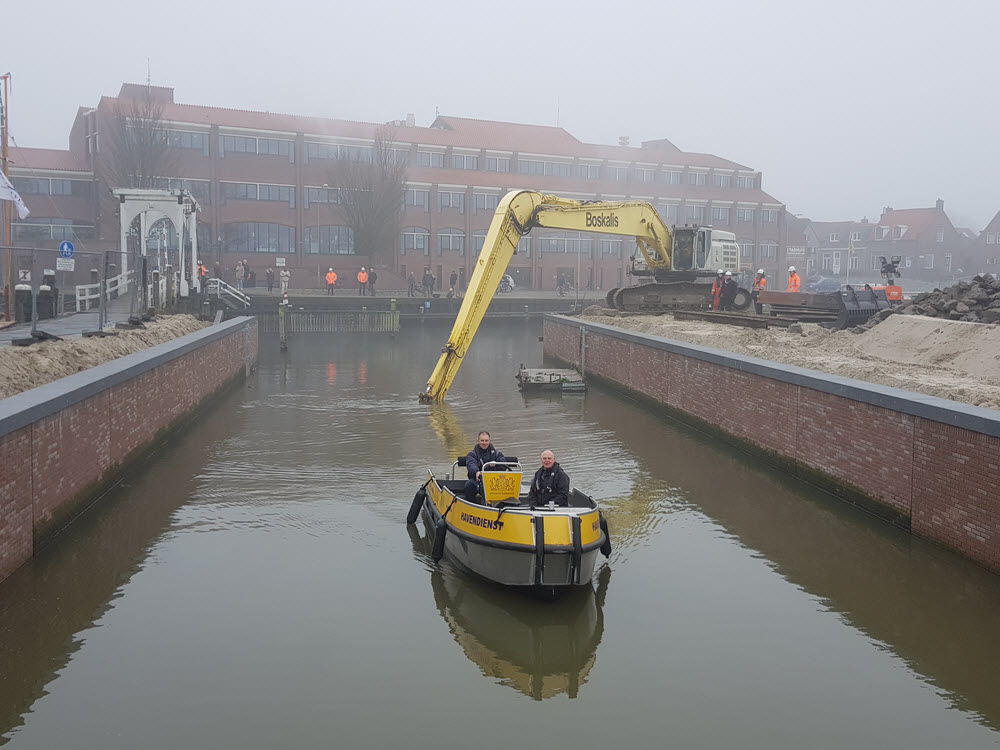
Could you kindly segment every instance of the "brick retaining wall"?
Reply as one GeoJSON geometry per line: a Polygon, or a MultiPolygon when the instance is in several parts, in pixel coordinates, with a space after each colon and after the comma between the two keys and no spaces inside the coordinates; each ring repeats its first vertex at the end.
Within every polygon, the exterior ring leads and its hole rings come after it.
{"type": "Polygon", "coordinates": [[[255,318],[237,318],[101,365],[0,401],[0,581],[33,555],[34,546],[61,528],[111,483],[126,464],[143,453],[157,438],[232,381],[246,377],[257,358],[257,326],[255,318]]]}
{"type": "Polygon", "coordinates": [[[948,547],[1000,574],[1000,412],[634,332],[586,321],[549,314],[544,321],[544,353],[584,369],[585,376],[596,376],[661,404],[680,419],[718,433],[800,477],[868,509],[922,537],[948,547]]]}

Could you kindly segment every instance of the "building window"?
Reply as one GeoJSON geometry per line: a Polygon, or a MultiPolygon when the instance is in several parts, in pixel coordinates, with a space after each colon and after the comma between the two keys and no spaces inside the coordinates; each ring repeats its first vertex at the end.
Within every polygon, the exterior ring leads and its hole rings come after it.
{"type": "Polygon", "coordinates": [[[257,141],[257,153],[261,155],[283,156],[290,157],[294,154],[294,142],[289,140],[266,138],[259,138],[257,141]]]}
{"type": "Polygon", "coordinates": [[[487,211],[492,212],[496,210],[498,206],[500,198],[500,194],[484,193],[474,193],[474,208],[477,213],[487,211]]]}
{"type": "Polygon", "coordinates": [[[688,172],[688,184],[691,186],[706,186],[707,173],[701,172],[688,172]]]}
{"type": "Polygon", "coordinates": [[[515,254],[521,254],[527,258],[531,258],[531,240],[529,236],[524,236],[519,240],[515,254]]]}
{"type": "Polygon", "coordinates": [[[753,254],[754,242],[747,240],[738,240],[737,243],[740,249],[740,257],[749,260],[753,258],[753,254]]]}
{"type": "Polygon", "coordinates": [[[574,237],[555,235],[551,235],[547,237],[542,237],[538,239],[539,247],[539,251],[543,253],[558,253],[589,254],[591,251],[591,240],[574,237]]]}
{"type": "Polygon", "coordinates": [[[486,171],[501,173],[508,173],[510,170],[510,159],[502,157],[488,157],[486,159],[486,171]]]}
{"type": "Polygon", "coordinates": [[[397,164],[408,165],[410,160],[410,153],[409,149],[390,149],[388,162],[397,164]]]}
{"type": "Polygon", "coordinates": [[[21,222],[16,221],[11,223],[12,238],[15,243],[30,243],[46,240],[68,240],[73,241],[94,239],[95,231],[93,225],[75,224],[70,219],[52,218],[35,218],[31,217],[21,222]]]}
{"type": "Polygon", "coordinates": [[[849,254],[849,266],[851,271],[855,271],[859,269],[860,265],[860,259],[858,255],[854,254],[849,254]]]}
{"type": "Polygon", "coordinates": [[[716,173],[713,176],[713,184],[715,187],[726,188],[732,187],[732,175],[716,173]]]}
{"type": "Polygon", "coordinates": [[[777,257],[778,245],[771,243],[760,243],[760,255],[762,259],[776,259],[777,257]]]}
{"type": "Polygon", "coordinates": [[[688,204],[686,207],[686,217],[689,222],[700,223],[704,222],[704,216],[705,206],[688,204]]]}
{"type": "Polygon", "coordinates": [[[271,223],[245,222],[222,225],[223,252],[232,253],[279,253],[286,254],[295,252],[295,231],[294,227],[271,223]]]}
{"type": "Polygon", "coordinates": [[[644,183],[652,183],[655,178],[656,170],[651,168],[636,168],[635,173],[637,182],[644,183]]]}
{"type": "Polygon", "coordinates": [[[252,137],[234,136],[225,136],[220,136],[220,154],[233,153],[257,153],[257,139],[252,137]]]}
{"type": "Polygon", "coordinates": [[[935,241],[938,243],[944,243],[944,236],[945,232],[943,228],[939,228],[936,232],[936,237],[935,241]]]}
{"type": "Polygon", "coordinates": [[[605,240],[603,239],[599,241],[600,254],[603,256],[609,256],[617,258],[621,257],[623,244],[623,240],[619,239],[613,239],[605,240]]]}
{"type": "Polygon", "coordinates": [[[518,159],[518,174],[537,175],[543,175],[545,171],[545,164],[543,161],[523,159],[518,159]]]}
{"type": "Polygon", "coordinates": [[[729,207],[720,207],[714,206],[712,209],[712,221],[714,225],[716,223],[729,225],[730,211],[729,207]]]}
{"type": "Polygon", "coordinates": [[[254,201],[258,199],[258,184],[247,183],[221,182],[221,186],[222,198],[224,202],[228,200],[250,200],[254,201]]]}
{"type": "Polygon", "coordinates": [[[294,198],[295,192],[295,188],[290,186],[262,184],[258,186],[258,200],[263,201],[284,202],[288,203],[291,208],[295,208],[294,198]]]}
{"type": "Polygon", "coordinates": [[[830,233],[829,236],[829,241],[832,242],[838,242],[839,240],[839,233],[830,233]]]}
{"type": "Polygon", "coordinates": [[[680,185],[682,181],[682,171],[666,170],[661,173],[662,177],[662,182],[665,184],[676,185],[680,185]]]}
{"type": "Polygon", "coordinates": [[[425,229],[418,227],[407,227],[401,232],[400,239],[400,249],[401,255],[406,255],[407,253],[429,255],[429,232],[425,229]]]}
{"type": "Polygon", "coordinates": [[[568,177],[572,177],[572,164],[563,162],[544,162],[544,174],[547,176],[568,177]]]}
{"type": "Polygon", "coordinates": [[[905,225],[897,225],[892,228],[892,239],[901,239],[905,233],[908,227],[905,225]]]}
{"type": "Polygon", "coordinates": [[[606,176],[608,180],[615,181],[627,181],[627,167],[609,166],[606,169],[606,176]]]}
{"type": "Polygon", "coordinates": [[[737,223],[745,223],[754,224],[754,209],[750,208],[737,208],[736,213],[737,223]]]}
{"type": "Polygon", "coordinates": [[[659,207],[659,213],[666,223],[676,222],[678,215],[678,204],[661,204],[659,207]]]}
{"type": "Polygon", "coordinates": [[[833,258],[832,253],[828,252],[822,253],[822,262],[821,266],[822,270],[827,271],[832,270],[833,264],[833,258]]]}
{"type": "Polygon", "coordinates": [[[367,146],[352,146],[313,142],[305,142],[306,160],[333,160],[356,161],[369,163],[373,161],[373,147],[367,146]]]}
{"type": "Polygon", "coordinates": [[[46,195],[50,194],[50,180],[46,178],[12,177],[11,181],[14,188],[20,195],[46,195]]]}
{"type": "Polygon", "coordinates": [[[439,211],[447,208],[456,209],[464,214],[464,193],[460,192],[440,191],[438,191],[439,205],[439,211]]]}
{"type": "Polygon", "coordinates": [[[922,257],[924,257],[924,262],[923,269],[934,269],[934,254],[927,254],[922,257]]]}
{"type": "Polygon", "coordinates": [[[952,272],[952,254],[945,254],[944,259],[944,269],[947,274],[952,272]]]}
{"type": "Polygon", "coordinates": [[[486,232],[474,232],[472,236],[472,243],[474,252],[479,253],[482,249],[484,245],[486,237],[486,232]]]}
{"type": "Polygon", "coordinates": [[[851,241],[856,242],[861,241],[862,237],[862,233],[860,232],[852,232],[851,237],[851,241]]]}
{"type": "Polygon", "coordinates": [[[761,219],[762,223],[778,223],[779,210],[777,209],[761,209],[761,219]]]}
{"type": "Polygon", "coordinates": [[[880,240],[884,239],[888,236],[889,228],[884,226],[877,226],[875,232],[875,239],[880,240]]]}
{"type": "Polygon", "coordinates": [[[600,166],[593,164],[577,164],[577,176],[583,179],[592,180],[598,180],[600,177],[600,166]]]}
{"type": "Polygon", "coordinates": [[[204,155],[208,156],[208,135],[203,133],[169,130],[163,131],[165,143],[169,148],[180,149],[200,150],[204,155]]]}
{"type": "Polygon", "coordinates": [[[458,252],[464,255],[464,245],[465,235],[461,230],[452,228],[447,228],[439,231],[437,235],[439,256],[445,252],[458,252]]]}
{"type": "Polygon", "coordinates": [[[203,206],[211,205],[211,181],[205,180],[168,179],[164,187],[167,189],[186,190],[203,206]]]}
{"type": "Polygon", "coordinates": [[[319,226],[306,228],[305,253],[310,254],[333,255],[350,255],[355,254],[353,232],[348,226],[319,226]]]}
{"type": "Polygon", "coordinates": [[[880,271],[882,266],[879,257],[875,255],[870,255],[870,266],[871,270],[876,271],[880,271]]]}
{"type": "Polygon", "coordinates": [[[340,204],[342,200],[339,189],[325,187],[321,188],[313,187],[307,187],[304,189],[305,199],[305,209],[314,203],[329,204],[340,204]]]}
{"type": "Polygon", "coordinates": [[[478,170],[478,157],[473,155],[457,154],[453,154],[452,159],[452,168],[466,170],[478,170]]]}
{"type": "Polygon", "coordinates": [[[417,166],[431,168],[443,168],[444,164],[444,154],[437,152],[417,151],[417,166]]]}
{"type": "Polygon", "coordinates": [[[737,187],[745,189],[756,189],[756,177],[751,175],[737,175],[737,187]]]}
{"type": "Polygon", "coordinates": [[[423,210],[425,212],[429,212],[429,190],[417,189],[408,189],[404,191],[404,206],[413,207],[423,210]]]}

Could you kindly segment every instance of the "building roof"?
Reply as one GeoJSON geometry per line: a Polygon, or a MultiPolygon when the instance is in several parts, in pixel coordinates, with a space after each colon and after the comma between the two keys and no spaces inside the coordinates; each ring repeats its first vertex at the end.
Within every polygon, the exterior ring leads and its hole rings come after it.
{"type": "MultiPolygon", "coordinates": [[[[584,143],[561,127],[495,121],[440,115],[430,127],[391,125],[396,141],[432,146],[467,148],[605,160],[752,171],[750,167],[710,154],[683,152],[666,139],[644,142],[642,148],[584,143]]],[[[102,97],[100,106],[114,106],[118,99],[135,97],[152,90],[154,99],[163,105],[162,119],[167,122],[259,130],[292,134],[301,133],[321,136],[372,139],[383,124],[175,103],[172,88],[147,86],[139,84],[123,84],[118,97],[102,97]]]]}
{"type": "Polygon", "coordinates": [[[894,209],[886,208],[877,223],[881,226],[893,227],[898,226],[907,226],[907,232],[913,235],[919,234],[942,218],[949,222],[943,208],[932,207],[931,208],[894,209]]]}
{"type": "Polygon", "coordinates": [[[12,171],[29,173],[35,170],[52,170],[82,172],[90,173],[90,170],[78,155],[68,150],[35,148],[11,147],[9,151],[10,166],[12,171]]]}

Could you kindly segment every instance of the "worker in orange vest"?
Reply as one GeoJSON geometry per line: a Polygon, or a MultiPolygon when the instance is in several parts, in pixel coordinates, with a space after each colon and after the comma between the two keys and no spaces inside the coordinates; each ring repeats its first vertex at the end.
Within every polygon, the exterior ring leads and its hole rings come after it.
{"type": "Polygon", "coordinates": [[[794,266],[788,266],[789,277],[787,291],[789,293],[800,293],[801,279],[797,273],[794,266]]]}
{"type": "Polygon", "coordinates": [[[333,290],[337,281],[338,277],[331,266],[328,271],[325,277],[328,287],[328,293],[332,295],[333,290]]]}
{"type": "Polygon", "coordinates": [[[721,297],[724,281],[724,273],[723,269],[718,269],[716,278],[714,279],[711,290],[712,298],[713,302],[712,307],[713,310],[719,310],[721,303],[721,297]]]}
{"type": "Polygon", "coordinates": [[[357,280],[359,283],[359,295],[364,296],[366,295],[367,286],[368,278],[368,274],[363,266],[360,271],[357,275],[357,280]]]}
{"type": "Polygon", "coordinates": [[[200,292],[205,293],[207,286],[207,269],[202,260],[198,260],[197,265],[197,273],[200,292]]]}
{"type": "Polygon", "coordinates": [[[758,270],[752,286],[751,295],[754,302],[755,310],[757,314],[761,314],[763,305],[757,302],[760,292],[766,291],[766,286],[767,284],[764,269],[762,268],[758,270]]]}

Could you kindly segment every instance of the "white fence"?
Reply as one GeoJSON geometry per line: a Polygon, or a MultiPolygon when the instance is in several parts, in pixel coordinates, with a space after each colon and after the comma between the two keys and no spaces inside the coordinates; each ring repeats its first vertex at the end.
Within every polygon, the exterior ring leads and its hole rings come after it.
{"type": "MultiPolygon", "coordinates": [[[[98,307],[100,303],[101,289],[101,282],[92,284],[76,286],[76,310],[80,312],[98,307]]],[[[107,280],[106,299],[110,300],[127,292],[133,275],[132,270],[107,280]]]]}

